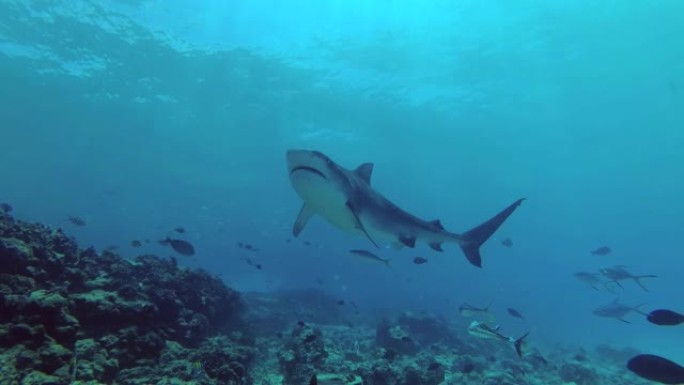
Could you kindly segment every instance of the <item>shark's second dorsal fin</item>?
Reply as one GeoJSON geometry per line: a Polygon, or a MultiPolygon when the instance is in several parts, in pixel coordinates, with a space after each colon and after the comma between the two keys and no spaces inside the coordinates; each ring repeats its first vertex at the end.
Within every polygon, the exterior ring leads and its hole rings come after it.
{"type": "Polygon", "coordinates": [[[368,163],[364,163],[357,167],[354,171],[357,175],[369,185],[371,184],[371,178],[373,169],[375,164],[371,163],[367,162],[368,163]]]}
{"type": "Polygon", "coordinates": [[[439,219],[434,219],[436,220],[429,221],[429,224],[436,228],[440,230],[445,230],[445,229],[441,223],[439,219]]]}
{"type": "Polygon", "coordinates": [[[315,213],[313,210],[304,203],[302,206],[293,226],[293,234],[296,238],[299,235],[309,220],[315,213]]]}

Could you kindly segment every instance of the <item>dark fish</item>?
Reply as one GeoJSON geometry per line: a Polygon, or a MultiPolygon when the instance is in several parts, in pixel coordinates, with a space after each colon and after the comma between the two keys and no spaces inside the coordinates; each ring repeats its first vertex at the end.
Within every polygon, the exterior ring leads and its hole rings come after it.
{"type": "Polygon", "coordinates": [[[408,343],[412,342],[412,339],[410,337],[406,336],[402,336],[401,339],[401,341],[408,343]]]}
{"type": "Polygon", "coordinates": [[[317,338],[318,337],[314,334],[309,334],[311,335],[307,335],[304,339],[303,342],[308,344],[316,340],[317,338]]]}
{"type": "Polygon", "coordinates": [[[659,356],[647,354],[642,354],[634,357],[629,360],[627,364],[627,368],[634,373],[642,378],[657,382],[664,384],[680,384],[684,383],[684,367],[681,366],[674,362],[659,356]]]}
{"type": "Polygon", "coordinates": [[[300,327],[304,327],[306,325],[304,321],[299,320],[298,322],[297,320],[297,325],[300,327]]]}
{"type": "Polygon", "coordinates": [[[525,319],[523,315],[520,312],[513,308],[508,308],[507,311],[510,316],[521,319],[525,319]]]}
{"type": "Polygon", "coordinates": [[[427,369],[430,370],[437,370],[441,365],[441,364],[437,362],[434,362],[430,364],[427,369]]]}
{"type": "Polygon", "coordinates": [[[182,234],[186,232],[186,230],[182,227],[178,227],[174,229],[175,232],[180,233],[182,234]]]}
{"type": "Polygon", "coordinates": [[[336,302],[338,303],[336,304],[341,305],[345,305],[346,302],[344,300],[340,300],[336,302]]]}
{"type": "Polygon", "coordinates": [[[81,218],[80,217],[68,216],[68,221],[74,225],[80,227],[82,227],[86,225],[86,222],[81,218]]]}
{"type": "Polygon", "coordinates": [[[666,326],[670,326],[679,325],[684,323],[684,315],[678,313],[671,310],[663,309],[659,309],[650,312],[647,316],[647,320],[652,323],[657,325],[666,326]]]}
{"type": "Polygon", "coordinates": [[[252,250],[253,249],[253,245],[249,244],[245,244],[244,247],[244,248],[248,250],[252,250]]]}
{"type": "Polygon", "coordinates": [[[510,247],[509,248],[513,246],[513,243],[511,239],[510,238],[506,238],[502,240],[501,239],[501,244],[506,247],[510,247]]]}
{"type": "Polygon", "coordinates": [[[423,264],[428,262],[428,260],[422,257],[417,257],[412,261],[416,264],[423,264]]]}
{"type": "Polygon", "coordinates": [[[133,240],[132,242],[131,240],[131,246],[135,248],[143,246],[141,242],[137,240],[133,240]]]}
{"type": "Polygon", "coordinates": [[[261,264],[257,263],[254,266],[256,269],[261,270],[263,269],[263,266],[261,264]]]}
{"type": "Polygon", "coordinates": [[[10,204],[6,203],[1,203],[0,206],[0,210],[6,213],[10,213],[13,209],[13,208],[10,204]]]}
{"type": "Polygon", "coordinates": [[[188,242],[183,240],[167,238],[166,240],[166,244],[170,245],[173,250],[182,255],[187,256],[191,256],[195,254],[194,246],[188,242]]]}
{"type": "Polygon", "coordinates": [[[610,247],[606,246],[603,246],[591,251],[592,256],[593,255],[598,255],[603,256],[607,255],[612,251],[610,247]]]}
{"type": "Polygon", "coordinates": [[[311,246],[311,242],[307,241],[305,241],[304,244],[306,246],[311,246]]]}

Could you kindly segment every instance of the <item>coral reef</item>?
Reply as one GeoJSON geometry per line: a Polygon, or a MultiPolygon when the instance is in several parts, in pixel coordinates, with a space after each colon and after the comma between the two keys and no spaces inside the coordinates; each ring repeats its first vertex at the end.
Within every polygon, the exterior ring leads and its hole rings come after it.
{"type": "Polygon", "coordinates": [[[353,385],[440,385],[463,384],[508,385],[518,384],[585,385],[602,383],[647,384],[624,370],[624,360],[634,352],[599,345],[593,353],[582,349],[556,349],[546,355],[533,347],[526,347],[521,360],[507,344],[477,339],[464,333],[464,325],[429,314],[407,313],[377,317],[360,312],[358,308],[317,290],[298,290],[276,293],[238,293],[204,271],[179,267],[175,260],[143,255],[131,261],[109,252],[98,253],[92,249],[82,250],[60,230],[14,220],[8,213],[0,212],[0,384],[14,385],[161,385],[184,384],[209,385],[306,385],[314,373],[322,383],[353,385]]]}
{"type": "Polygon", "coordinates": [[[181,358],[188,363],[194,360],[202,362],[206,383],[250,383],[246,370],[253,356],[249,346],[251,340],[237,332],[244,329],[241,318],[245,306],[239,294],[205,272],[179,268],[174,260],[165,260],[147,255],[130,262],[110,252],[99,254],[92,249],[79,250],[75,242],[59,230],[15,220],[4,213],[0,219],[0,352],[3,360],[2,383],[60,384],[78,382],[140,384],[172,374],[184,381],[184,371],[169,372],[160,362],[181,358]]]}

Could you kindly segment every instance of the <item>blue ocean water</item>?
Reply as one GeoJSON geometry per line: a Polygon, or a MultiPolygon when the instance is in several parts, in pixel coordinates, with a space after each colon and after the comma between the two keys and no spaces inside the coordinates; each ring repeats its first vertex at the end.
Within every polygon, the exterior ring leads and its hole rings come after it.
{"type": "Polygon", "coordinates": [[[102,249],[115,244],[126,258],[146,252],[170,256],[170,248],[156,244],[181,225],[197,250],[197,257],[180,259],[182,265],[205,268],[243,291],[270,291],[316,286],[368,309],[424,310],[458,318],[459,303],[489,303],[512,335],[532,329],[530,343],[546,348],[559,344],[588,347],[603,343],[633,347],[684,362],[681,334],[652,326],[633,313],[630,325],[592,315],[592,310],[617,298],[627,304],[683,310],[681,236],[684,225],[684,44],[683,3],[677,0],[652,2],[586,1],[323,1],[123,1],[34,2],[0,1],[0,200],[12,203],[15,216],[64,228],[82,244],[102,249]],[[381,248],[377,254],[393,260],[393,270],[349,256],[347,249],[373,249],[368,240],[340,232],[317,217],[294,240],[290,229],[302,203],[288,181],[284,153],[291,148],[318,149],[349,169],[367,161],[375,163],[373,186],[406,210],[424,219],[439,218],[447,229],[460,233],[483,221],[519,197],[528,199],[483,248],[484,269],[469,265],[456,245],[439,254],[422,245],[414,249],[381,248]],[[572,274],[622,264],[635,273],[659,276],[644,281],[650,293],[629,282],[615,294],[583,285],[572,274]],[[505,318],[508,306],[521,310],[529,324],[505,318]],[[614,250],[607,256],[592,256],[590,251],[605,244],[614,250]],[[66,221],[69,215],[82,217],[88,225],[78,228],[66,221]],[[241,250],[237,242],[253,244],[259,252],[241,250]],[[412,262],[418,255],[430,260],[422,266],[412,262]],[[509,249],[499,243],[509,236],[514,244],[509,249]],[[245,262],[245,257],[264,266],[260,270],[245,262]],[[130,246],[131,240],[143,240],[141,249],[130,246]]]}

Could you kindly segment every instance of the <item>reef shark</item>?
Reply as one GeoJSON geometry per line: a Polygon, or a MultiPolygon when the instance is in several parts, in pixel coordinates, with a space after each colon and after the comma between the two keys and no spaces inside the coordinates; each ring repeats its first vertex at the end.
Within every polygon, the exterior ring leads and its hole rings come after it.
{"type": "Polygon", "coordinates": [[[293,235],[297,237],[313,215],[319,215],[341,230],[365,236],[378,248],[378,242],[386,241],[399,248],[406,246],[413,248],[418,240],[426,242],[432,249],[442,252],[442,243],[449,242],[458,244],[471,264],[478,267],[483,266],[479,248],[516,209],[525,198],[519,199],[487,221],[461,234],[446,231],[439,220],[427,221],[414,216],[393,203],[371,187],[371,175],[374,167],[372,163],[364,163],[352,171],[342,167],[321,152],[297,149],[287,151],[286,157],[290,181],[294,189],[304,202],[293,227],[293,235]]]}

